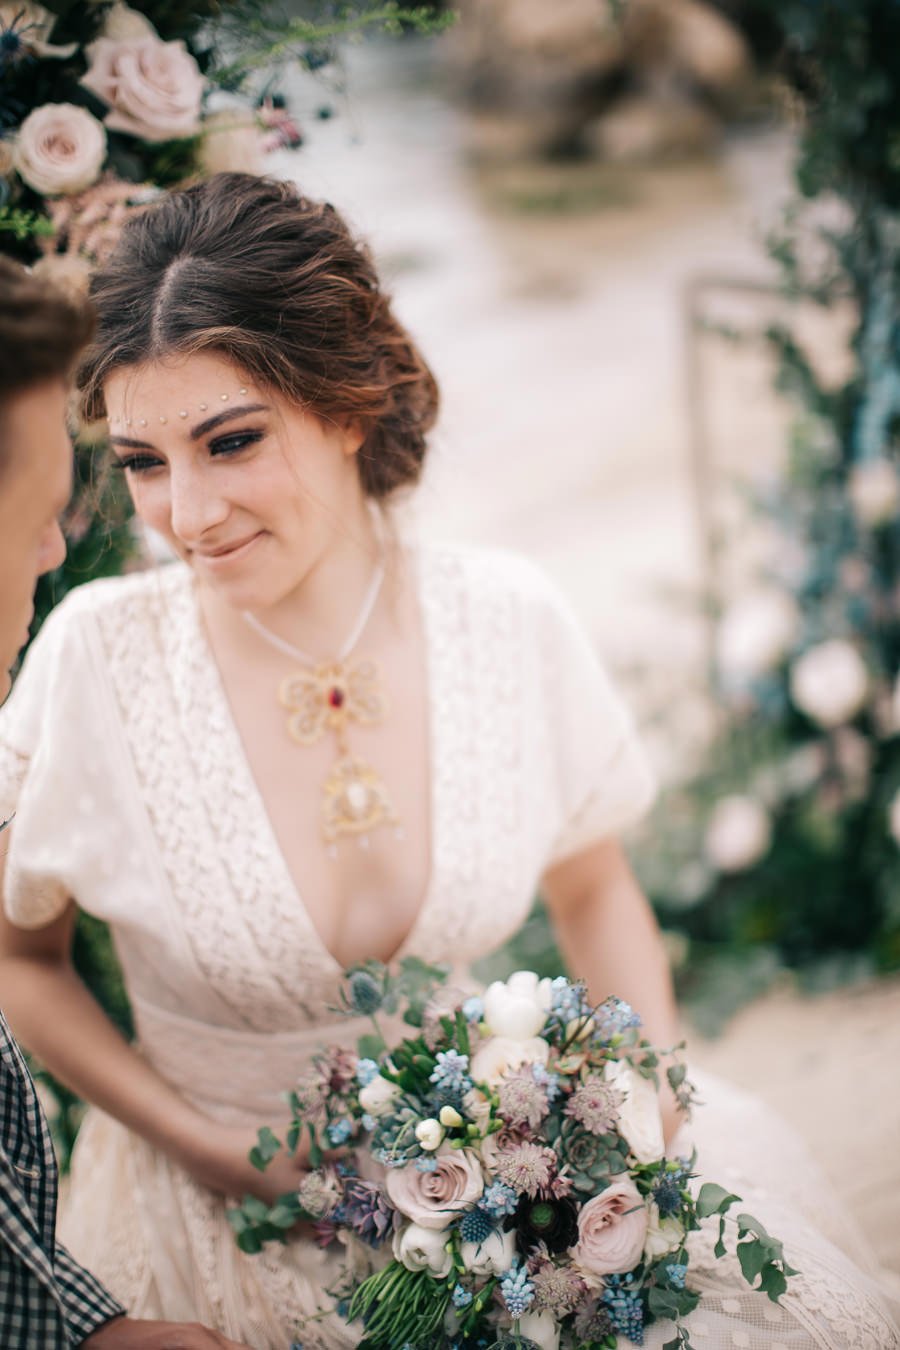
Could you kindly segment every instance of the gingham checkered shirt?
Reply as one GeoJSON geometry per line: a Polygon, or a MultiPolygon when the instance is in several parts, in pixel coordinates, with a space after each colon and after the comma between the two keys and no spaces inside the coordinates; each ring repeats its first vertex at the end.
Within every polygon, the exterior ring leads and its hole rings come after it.
{"type": "Polygon", "coordinates": [[[107,1321],[125,1312],[96,1279],[82,1267],[55,1240],[58,1174],[50,1133],[27,1067],[0,1013],[0,1347],[4,1350],[65,1350],[78,1345],[107,1321]]]}

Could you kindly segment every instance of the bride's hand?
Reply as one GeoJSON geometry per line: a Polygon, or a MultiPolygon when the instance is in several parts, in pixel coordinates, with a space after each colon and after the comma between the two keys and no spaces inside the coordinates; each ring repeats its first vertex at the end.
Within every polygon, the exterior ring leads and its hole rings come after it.
{"type": "Polygon", "coordinates": [[[308,1169],[308,1141],[302,1140],[295,1155],[282,1148],[262,1172],[251,1164],[248,1154],[257,1143],[257,1129],[245,1126],[232,1126],[209,1121],[204,1124],[203,1135],[184,1162],[187,1170],[201,1183],[225,1195],[238,1198],[251,1194],[271,1205],[279,1197],[296,1190],[304,1172],[308,1169]]]}

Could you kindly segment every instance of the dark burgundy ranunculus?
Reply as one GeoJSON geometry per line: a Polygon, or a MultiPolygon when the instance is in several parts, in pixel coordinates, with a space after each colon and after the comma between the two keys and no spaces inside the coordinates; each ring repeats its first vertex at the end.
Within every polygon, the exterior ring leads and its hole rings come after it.
{"type": "Polygon", "coordinates": [[[531,1199],[523,1196],[514,1214],[506,1220],[506,1228],[515,1230],[517,1247],[521,1254],[526,1256],[542,1243],[550,1254],[557,1254],[574,1245],[578,1241],[577,1205],[569,1197],[558,1199],[531,1199]]]}

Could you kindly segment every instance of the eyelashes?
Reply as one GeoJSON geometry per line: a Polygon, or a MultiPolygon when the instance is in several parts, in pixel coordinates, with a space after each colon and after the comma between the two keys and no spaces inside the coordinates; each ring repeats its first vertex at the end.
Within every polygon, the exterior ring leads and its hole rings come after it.
{"type": "MultiPolygon", "coordinates": [[[[244,449],[262,440],[265,434],[262,430],[231,433],[214,439],[209,444],[210,457],[221,458],[235,455],[244,449]]],[[[139,452],[120,457],[114,456],[111,467],[119,471],[137,474],[145,473],[164,465],[165,461],[159,457],[145,452],[139,452]]]]}

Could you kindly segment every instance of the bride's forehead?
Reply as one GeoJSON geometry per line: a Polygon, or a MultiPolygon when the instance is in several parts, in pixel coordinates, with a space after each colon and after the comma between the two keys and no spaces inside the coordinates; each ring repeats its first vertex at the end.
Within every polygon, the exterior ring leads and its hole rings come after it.
{"type": "Polygon", "coordinates": [[[204,401],[210,405],[225,404],[233,398],[245,394],[252,386],[252,381],[235,363],[218,353],[200,352],[188,354],[175,354],[161,359],[118,368],[107,377],[104,386],[107,407],[149,399],[155,402],[184,401],[185,395],[189,394],[193,407],[204,401]]]}

